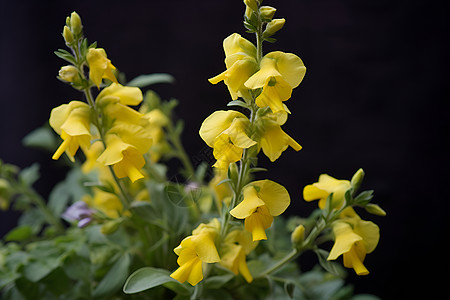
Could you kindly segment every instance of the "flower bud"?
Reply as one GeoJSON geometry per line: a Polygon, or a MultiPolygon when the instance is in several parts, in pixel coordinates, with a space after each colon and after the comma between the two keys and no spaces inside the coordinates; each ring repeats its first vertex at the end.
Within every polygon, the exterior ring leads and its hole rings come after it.
{"type": "Polygon", "coordinates": [[[63,32],[63,36],[66,43],[68,45],[72,44],[74,40],[74,37],[68,26],[64,26],[63,32]]]}
{"type": "Polygon", "coordinates": [[[369,203],[364,207],[366,211],[372,214],[380,216],[386,216],[386,212],[379,206],[377,204],[373,204],[369,203]]]}
{"type": "Polygon", "coordinates": [[[260,14],[263,20],[267,20],[271,21],[276,11],[277,10],[273,7],[269,6],[264,6],[260,7],[260,14]]]}
{"type": "Polygon", "coordinates": [[[64,81],[69,82],[73,82],[78,81],[78,72],[77,68],[71,65],[67,65],[69,66],[63,66],[59,71],[59,78],[64,81]]]}
{"type": "Polygon", "coordinates": [[[351,186],[353,187],[353,191],[359,190],[358,189],[361,185],[364,178],[365,173],[361,167],[353,176],[351,180],[351,186]]]}
{"type": "Polygon", "coordinates": [[[269,37],[273,35],[283,27],[285,23],[285,19],[283,18],[279,19],[274,19],[270,22],[268,23],[264,32],[264,36],[267,37],[269,37]]]}
{"type": "Polygon", "coordinates": [[[111,234],[117,231],[118,228],[122,221],[121,219],[115,219],[117,220],[112,220],[105,223],[103,225],[100,230],[102,234],[106,235],[111,234]]]}
{"type": "Polygon", "coordinates": [[[258,5],[257,0],[244,0],[244,4],[251,9],[256,12],[258,9],[258,5]]]}
{"type": "Polygon", "coordinates": [[[71,16],[70,17],[70,25],[72,32],[76,35],[80,34],[82,30],[82,25],[80,16],[75,12],[72,12],[71,16]]]}
{"type": "Polygon", "coordinates": [[[291,242],[295,245],[300,245],[304,240],[305,231],[305,227],[301,224],[294,229],[294,230],[291,235],[291,242]]]}

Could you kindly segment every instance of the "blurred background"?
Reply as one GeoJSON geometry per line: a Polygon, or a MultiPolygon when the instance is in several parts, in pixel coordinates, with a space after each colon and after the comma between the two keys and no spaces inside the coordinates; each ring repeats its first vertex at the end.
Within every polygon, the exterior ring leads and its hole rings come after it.
{"type": "MultiPolygon", "coordinates": [[[[444,1],[341,0],[289,1],[265,0],[263,4],[277,7],[276,17],[286,17],[286,25],[275,37],[279,42],[265,45],[264,53],[276,50],[295,53],[303,60],[307,68],[306,77],[287,103],[292,114],[283,129],[304,147],[299,153],[289,149],[273,164],[261,156],[260,163],[269,168],[267,177],[282,184],[290,191],[292,202],[287,214],[307,216],[317,204],[303,202],[302,190],[305,185],[316,181],[322,172],[340,179],[349,179],[360,166],[367,172],[362,189],[375,189],[375,201],[388,212],[386,217],[362,215],[378,224],[381,230],[381,238],[375,253],[367,255],[365,264],[372,274],[357,278],[350,269],[348,279],[359,293],[372,293],[384,299],[431,299],[444,291],[449,267],[447,239],[450,227],[447,220],[450,200],[446,192],[448,186],[449,146],[449,20],[444,1]]],[[[253,42],[253,36],[245,33],[242,23],[244,4],[241,0],[225,1],[83,1],[74,1],[11,1],[3,4],[0,13],[0,92],[0,159],[23,168],[39,161],[42,175],[35,187],[45,196],[67,171],[51,159],[50,154],[22,147],[21,140],[30,131],[47,123],[52,108],[81,97],[79,93],[56,79],[59,69],[65,63],[53,54],[56,49],[66,47],[61,34],[65,19],[74,9],[81,15],[86,37],[105,49],[113,64],[130,79],[142,74],[164,72],[176,77],[175,85],[161,84],[151,87],[166,99],[175,98],[180,101],[176,116],[185,121],[184,141],[187,152],[193,157],[198,156],[206,146],[197,133],[202,121],[215,110],[225,109],[230,97],[224,84],[212,85],[206,80],[224,70],[222,40],[235,31],[253,42]]],[[[15,225],[17,215],[13,212],[0,212],[1,237],[15,225]]],[[[306,267],[315,263],[315,255],[306,255],[302,262],[306,267]]]]}

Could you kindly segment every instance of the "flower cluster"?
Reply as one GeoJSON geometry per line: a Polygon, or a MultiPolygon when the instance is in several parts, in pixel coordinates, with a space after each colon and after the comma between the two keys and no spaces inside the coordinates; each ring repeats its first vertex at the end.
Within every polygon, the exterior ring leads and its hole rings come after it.
{"type": "Polygon", "coordinates": [[[82,88],[88,103],[75,100],[53,109],[50,118],[50,125],[61,137],[63,141],[52,157],[58,160],[64,151],[72,162],[79,147],[87,154],[91,146],[97,139],[103,143],[103,150],[96,159],[102,165],[112,167],[116,176],[120,178],[127,177],[133,182],[144,177],[141,170],[145,163],[143,155],[149,150],[152,144],[151,130],[147,130],[149,122],[147,117],[130,107],[139,105],[144,98],[140,88],[124,86],[118,83],[113,71],[116,69],[108,58],[104,49],[92,45],[87,48],[83,48],[84,40],[81,28],[81,21],[77,13],[72,13],[64,29],[66,43],[74,53],[72,59],[73,65],[63,67],[60,71],[60,79],[82,88]],[[94,101],[91,91],[92,86],[99,88],[104,87],[94,101]],[[113,83],[106,87],[102,85],[103,79],[109,80],[113,83]],[[84,73],[85,67],[89,68],[88,75],[84,73]]]}
{"type": "MultiPolygon", "coordinates": [[[[208,80],[215,85],[222,81],[226,84],[232,100],[229,104],[244,107],[249,115],[233,110],[218,110],[205,119],[199,131],[201,137],[209,147],[213,148],[213,154],[216,161],[213,166],[216,170],[216,175],[211,184],[219,197],[218,201],[226,200],[225,204],[228,209],[222,217],[220,230],[215,233],[219,245],[230,239],[230,234],[235,235],[229,225],[231,218],[244,221],[237,229],[248,234],[253,242],[267,239],[266,231],[272,224],[275,217],[281,215],[290,204],[290,195],[283,186],[269,179],[252,181],[251,170],[255,170],[257,154],[261,151],[273,162],[290,146],[297,151],[301,149],[300,145],[280,128],[286,121],[290,112],[284,102],[291,98],[292,91],[303,79],[306,69],[301,59],[294,54],[277,51],[262,55],[262,42],[271,36],[283,26],[285,19],[273,19],[276,8],[262,5],[257,1],[244,1],[246,5],[245,24],[250,31],[255,33],[257,38],[256,45],[235,32],[223,41],[226,71],[208,80]]],[[[220,247],[231,250],[223,256],[214,256],[214,261],[201,259],[204,263],[219,262],[237,274],[238,270],[249,283],[252,277],[245,263],[245,256],[251,252],[252,247],[244,247],[238,243],[238,246],[232,244],[220,247]]],[[[171,275],[182,282],[184,277],[179,275],[184,269],[182,253],[177,247],[174,252],[179,256],[180,267],[171,275]]],[[[184,250],[187,243],[184,239],[180,247],[184,250]]],[[[187,280],[193,285],[198,284],[197,279],[193,282],[187,280]]]]}

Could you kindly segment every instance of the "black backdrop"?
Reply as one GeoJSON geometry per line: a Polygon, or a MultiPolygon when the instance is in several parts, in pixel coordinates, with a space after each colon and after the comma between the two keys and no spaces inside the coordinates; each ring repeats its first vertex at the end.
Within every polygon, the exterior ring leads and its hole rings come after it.
{"type": "MultiPolygon", "coordinates": [[[[299,153],[289,149],[272,165],[263,157],[260,163],[270,168],[268,177],[286,186],[293,201],[288,213],[306,216],[315,204],[306,204],[301,197],[302,186],[317,180],[319,174],[325,172],[338,178],[348,178],[361,166],[367,174],[363,188],[375,190],[375,199],[389,214],[385,217],[372,217],[382,230],[378,249],[366,257],[366,265],[371,272],[370,276],[357,278],[349,271],[349,281],[355,283],[357,291],[373,293],[385,299],[419,299],[426,295],[437,295],[444,289],[445,275],[449,266],[447,238],[450,227],[446,221],[450,200],[446,192],[449,143],[449,113],[446,105],[449,97],[448,19],[444,1],[330,0],[266,1],[265,5],[278,7],[277,16],[287,18],[285,28],[277,34],[278,43],[265,46],[265,53],[274,50],[292,52],[300,56],[307,67],[306,77],[287,103],[292,113],[284,129],[304,147],[299,153]]],[[[130,79],[141,74],[164,72],[172,74],[178,81],[172,86],[161,84],[153,88],[165,98],[175,97],[181,101],[176,116],[185,120],[184,142],[189,154],[194,157],[206,147],[198,135],[200,124],[213,111],[226,108],[229,96],[223,83],[213,87],[206,80],[224,70],[222,40],[235,31],[250,39],[254,38],[244,33],[241,20],[244,7],[242,1],[146,1],[101,2],[79,1],[16,1],[0,6],[0,72],[0,156],[4,161],[26,167],[37,160],[41,165],[42,177],[36,187],[45,195],[56,182],[61,179],[65,171],[52,161],[48,154],[23,147],[20,140],[31,130],[47,123],[51,108],[78,98],[79,94],[55,78],[62,63],[52,52],[65,46],[60,34],[66,18],[74,9],[81,15],[88,38],[107,50],[109,58],[130,79]]],[[[2,235],[14,225],[16,214],[1,212],[0,229],[2,235]]],[[[307,256],[304,263],[316,259],[307,256]]]]}

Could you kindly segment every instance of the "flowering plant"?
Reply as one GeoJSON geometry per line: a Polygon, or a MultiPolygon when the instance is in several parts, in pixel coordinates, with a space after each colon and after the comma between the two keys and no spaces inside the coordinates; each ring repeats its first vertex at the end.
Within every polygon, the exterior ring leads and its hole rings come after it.
{"type": "Polygon", "coordinates": [[[53,152],[53,159],[66,161],[72,167],[65,180],[56,185],[47,202],[31,187],[39,177],[37,164],[21,171],[9,164],[0,164],[0,203],[3,210],[12,207],[23,212],[18,226],[6,235],[0,249],[0,288],[5,299],[113,299],[120,298],[147,299],[352,299],[352,288],[344,283],[345,271],[337,261],[342,255],[344,267],[353,269],[359,276],[370,273],[363,263],[365,256],[376,248],[379,238],[379,226],[361,218],[356,211],[361,208],[372,214],[386,215],[378,205],[371,203],[373,191],[359,191],[365,172],[360,168],[350,180],[340,180],[323,173],[316,182],[303,187],[304,201],[318,200],[318,208],[308,217],[281,217],[291,203],[290,194],[281,184],[266,178],[267,170],[258,166],[258,155],[265,155],[274,163],[289,147],[298,152],[303,147],[281,128],[292,114],[286,103],[305,77],[306,69],[302,60],[295,54],[278,51],[263,54],[263,42],[276,42],[273,36],[284,26],[285,20],[274,18],[276,9],[255,0],[245,0],[244,26],[257,38],[255,44],[235,32],[224,39],[225,71],[209,79],[212,84],[225,83],[231,99],[227,105],[237,110],[217,110],[204,120],[198,133],[212,152],[213,160],[193,165],[181,142],[183,123],[172,118],[177,100],[164,101],[153,91],[143,89],[155,83],[170,82],[174,79],[168,74],[143,75],[127,82],[108,57],[105,50],[85,39],[80,16],[75,12],[68,17],[62,33],[69,51],[61,49],[54,53],[68,64],[60,69],[58,78],[80,92],[80,98],[54,108],[50,115],[49,128],[41,128],[31,133],[25,141],[28,145],[45,147],[53,152]],[[314,252],[320,266],[304,273],[296,258],[308,250],[314,252]],[[169,178],[168,173],[170,159],[178,159],[183,167],[178,176],[169,178]],[[60,136],[57,143],[52,130],[60,136]]]}

